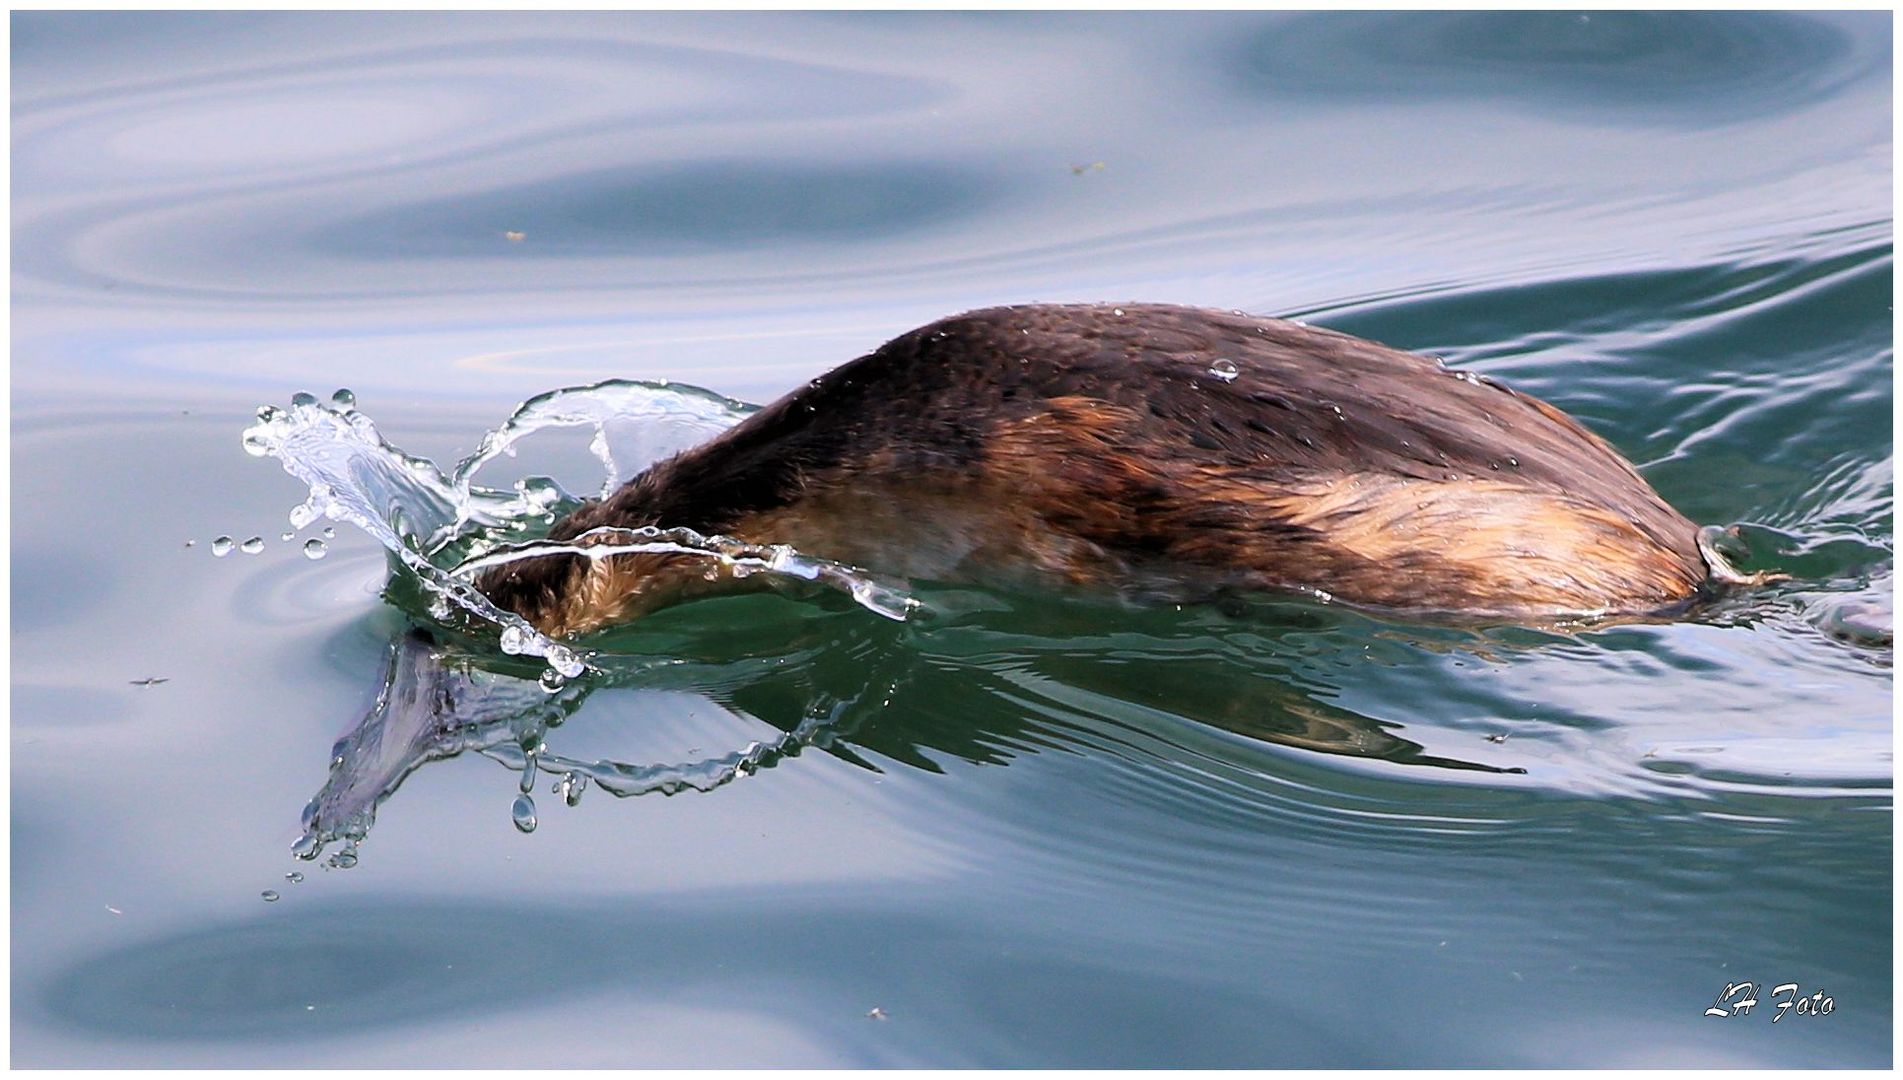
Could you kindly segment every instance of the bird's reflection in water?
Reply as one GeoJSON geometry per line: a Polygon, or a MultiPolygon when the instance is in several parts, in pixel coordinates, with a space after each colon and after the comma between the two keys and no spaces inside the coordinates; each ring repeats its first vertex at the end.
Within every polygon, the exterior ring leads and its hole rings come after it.
{"type": "MultiPolygon", "coordinates": [[[[297,855],[314,859],[336,842],[331,865],[350,866],[380,807],[417,767],[474,752],[517,772],[526,797],[541,777],[571,804],[590,786],[620,796],[714,790],[813,747],[873,769],[875,757],[936,772],[943,757],[996,765],[1047,746],[1082,747],[1074,721],[1114,712],[1110,726],[1149,726],[1142,740],[1107,739],[1136,755],[1177,744],[1168,726],[1201,724],[1264,743],[1326,754],[1456,770],[1514,774],[1524,770],[1431,754],[1397,722],[1367,717],[1328,700],[1335,690],[1303,666],[1301,654],[1327,648],[1332,626],[1310,615],[1116,612],[1055,606],[1023,619],[1023,609],[989,603],[921,626],[892,624],[856,610],[827,610],[758,595],[705,602],[661,614],[595,642],[597,671],[560,685],[515,658],[457,644],[441,631],[409,626],[391,641],[376,700],[356,727],[334,745],[329,778],[306,808],[297,855]],[[609,688],[689,692],[761,726],[762,735],[735,750],[668,764],[564,755],[555,730],[569,720],[623,726],[638,745],[640,695],[602,695],[602,706],[580,712],[592,695],[609,688]],[[1293,651],[1278,644],[1292,633],[1304,643],[1293,651]]],[[[1337,647],[1359,651],[1365,638],[1350,636],[1337,647]]]]}

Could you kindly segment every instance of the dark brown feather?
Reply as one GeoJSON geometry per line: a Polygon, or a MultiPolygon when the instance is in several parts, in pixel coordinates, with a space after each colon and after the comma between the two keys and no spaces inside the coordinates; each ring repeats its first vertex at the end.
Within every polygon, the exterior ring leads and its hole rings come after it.
{"type": "MultiPolygon", "coordinates": [[[[567,538],[599,525],[693,527],[895,573],[963,580],[1051,579],[1132,591],[1193,594],[1217,587],[1320,590],[1346,602],[1404,610],[1520,617],[1657,610],[1690,597],[1706,576],[1693,525],[1670,508],[1619,454],[1559,410],[1486,379],[1371,342],[1289,321],[1166,305],[1038,305],[974,311],[915,330],[801,388],[711,442],[654,467],[606,500],[577,510],[552,535],[567,538]]],[[[511,563],[480,580],[488,594],[557,633],[590,629],[682,595],[683,559],[625,560],[590,577],[584,559],[511,563]]]]}

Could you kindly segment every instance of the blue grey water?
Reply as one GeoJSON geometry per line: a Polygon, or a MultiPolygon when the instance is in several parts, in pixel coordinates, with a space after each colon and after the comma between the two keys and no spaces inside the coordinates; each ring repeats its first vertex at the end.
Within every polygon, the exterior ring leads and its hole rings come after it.
{"type": "Polygon", "coordinates": [[[1530,14],[916,15],[13,14],[11,1056],[24,1065],[865,1065],[869,1066],[1890,1065],[1892,1049],[1892,46],[1889,14],[1543,13],[1530,14]],[[949,618],[910,630],[848,606],[758,596],[678,608],[622,644],[710,672],[703,686],[631,679],[598,689],[548,739],[549,752],[634,763],[692,760],[791,732],[818,710],[851,711],[835,738],[705,794],[564,800],[538,785],[535,832],[511,823],[517,774],[474,751],[424,763],[384,804],[351,869],[292,859],[300,812],[380,686],[387,645],[412,618],[375,542],[340,526],[322,560],[279,538],[304,490],[238,444],[258,405],[347,386],[391,441],[449,463],[531,394],[613,377],[674,380],[761,402],[934,316],[998,302],[1141,299],[1288,314],[1465,364],[1557,403],[1603,433],[1694,521],[1738,526],[1753,563],[1793,579],[1681,621],[1559,630],[1422,628],[1301,602],[1250,611],[1126,610],[1055,598],[924,589],[949,618]],[[263,537],[263,553],[212,556],[218,536],[263,537]]]}

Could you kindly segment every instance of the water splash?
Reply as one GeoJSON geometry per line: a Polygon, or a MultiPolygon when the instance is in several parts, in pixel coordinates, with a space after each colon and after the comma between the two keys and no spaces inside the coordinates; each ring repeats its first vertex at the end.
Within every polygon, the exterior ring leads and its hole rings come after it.
{"type": "MultiPolygon", "coordinates": [[[[758,571],[820,584],[847,594],[863,608],[896,621],[904,621],[920,607],[918,601],[856,569],[804,555],[787,545],[758,545],[718,535],[708,536],[686,528],[661,529],[653,526],[636,529],[606,526],[591,529],[565,542],[542,540],[508,545],[462,563],[451,570],[459,577],[473,576],[484,569],[526,559],[576,554],[594,560],[633,554],[671,554],[700,556],[717,560],[720,566],[741,578],[758,571]]],[[[520,645],[512,649],[512,640],[505,631],[504,651],[521,651],[520,645]]]]}
{"type": "MultiPolygon", "coordinates": [[[[702,760],[665,766],[574,760],[550,752],[542,741],[599,685],[589,672],[640,681],[680,660],[586,651],[543,634],[527,621],[491,602],[473,583],[483,569],[525,559],[579,555],[593,560],[636,554],[683,555],[708,559],[711,573],[776,575],[847,594],[864,609],[900,621],[919,608],[910,595],[863,572],[773,543],[752,543],[682,528],[596,529],[562,543],[539,538],[557,513],[578,501],[547,477],[524,477],[508,488],[478,486],[475,476],[532,434],[556,427],[588,427],[590,451],[603,467],[602,491],[611,490],[644,467],[726,430],[750,414],[752,407],[692,387],[612,381],[540,395],[482,438],[475,452],[448,470],[389,444],[347,390],[326,400],[300,393],[285,407],[265,406],[242,436],[247,453],[276,458],[309,492],[287,515],[294,532],[323,519],[355,525],[386,549],[394,581],[418,589],[426,621],[461,638],[489,639],[502,655],[485,657],[442,647],[428,629],[406,633],[395,642],[378,698],[363,720],[332,748],[330,776],[306,808],[294,855],[312,861],[337,844],[326,866],[353,867],[379,807],[417,767],[474,750],[519,770],[519,794],[510,817],[524,833],[537,826],[532,791],[538,775],[558,777],[553,791],[572,807],[591,784],[618,796],[717,788],[826,738],[829,717],[816,716],[780,737],[702,760]],[[541,658],[545,665],[538,678],[510,669],[509,656],[541,658]]],[[[322,558],[330,545],[313,537],[302,546],[307,558],[322,558]]]]}
{"type": "Polygon", "coordinates": [[[484,436],[474,453],[457,465],[450,478],[460,504],[469,502],[476,471],[502,455],[513,455],[515,445],[532,433],[555,427],[592,426],[589,450],[603,466],[605,475],[598,496],[606,496],[648,464],[690,447],[723,431],[758,408],[699,388],[668,383],[612,380],[591,385],[548,392],[525,401],[505,423],[484,436]]]}
{"type": "MultiPolygon", "coordinates": [[[[559,427],[592,427],[589,448],[605,470],[601,491],[609,492],[643,467],[720,433],[747,417],[755,408],[698,388],[660,383],[611,381],[547,393],[531,399],[481,439],[475,452],[447,472],[388,443],[348,391],[338,391],[327,403],[306,392],[294,395],[288,408],[265,406],[242,436],[247,453],[274,457],[308,488],[308,498],[288,513],[293,530],[322,518],[355,524],[388,550],[394,572],[412,574],[426,595],[431,616],[444,622],[458,616],[498,631],[504,653],[542,658],[560,678],[577,678],[589,668],[589,655],[542,633],[521,617],[494,604],[471,583],[474,572],[502,561],[578,553],[595,559],[634,552],[703,556],[740,576],[756,571],[781,574],[845,592],[864,608],[902,620],[918,605],[899,591],[851,568],[802,555],[782,545],[755,545],[680,529],[636,532],[626,536],[592,535],[585,544],[554,544],[528,539],[552,521],[556,508],[574,500],[549,477],[527,477],[504,490],[476,486],[476,473],[536,432],[559,427]]],[[[305,546],[308,557],[321,558],[325,545],[315,539],[305,546]]]]}

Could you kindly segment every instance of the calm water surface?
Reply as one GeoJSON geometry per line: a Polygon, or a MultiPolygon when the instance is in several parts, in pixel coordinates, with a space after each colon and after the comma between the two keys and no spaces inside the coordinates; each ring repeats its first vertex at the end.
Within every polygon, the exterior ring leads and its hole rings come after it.
{"type": "MultiPolygon", "coordinates": [[[[1545,14],[1307,16],[468,16],[13,15],[12,1054],[17,1065],[1865,1065],[1891,1063],[1893,445],[1890,24],[1887,15],[1545,14]],[[1693,520],[1740,527],[1752,564],[1794,579],[1682,622],[1552,630],[1411,627],[1313,603],[1128,610],[1077,600],[916,586],[937,618],[902,625],[823,597],[750,596],[680,608],[614,636],[617,651],[676,661],[684,675],[606,679],[547,738],[548,753],[634,765],[701,761],[825,725],[744,781],[671,798],[590,790],[571,808],[539,778],[534,832],[511,823],[520,755],[507,740],[422,764],[385,803],[352,868],[292,858],[300,812],[381,687],[388,648],[417,614],[370,539],[340,525],[322,560],[279,538],[303,489],[238,446],[258,404],[348,386],[391,442],[448,464],[533,393],[612,377],[674,380],[761,402],[932,317],[993,302],[1170,300],[1296,316],[1470,366],[1561,405],[1610,438],[1693,520]],[[1830,995],[1830,1015],[1774,1015],[1781,983],[1830,995]],[[1731,982],[1759,985],[1749,1016],[1702,1015],[1731,982]],[[265,549],[212,557],[223,534],[265,549]]],[[[491,465],[500,483],[545,468],[526,454],[491,465]]]]}

